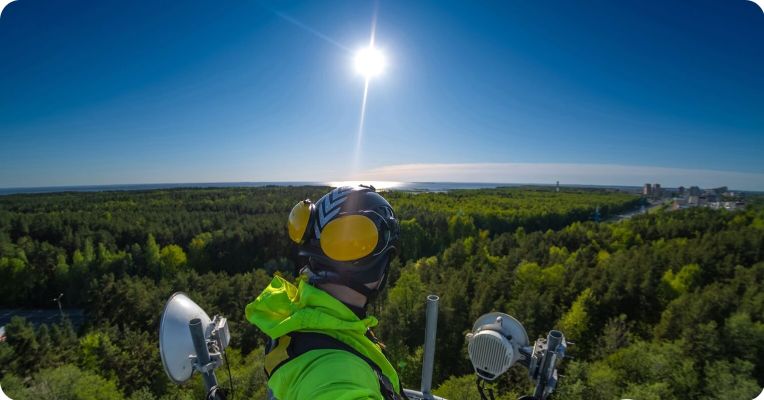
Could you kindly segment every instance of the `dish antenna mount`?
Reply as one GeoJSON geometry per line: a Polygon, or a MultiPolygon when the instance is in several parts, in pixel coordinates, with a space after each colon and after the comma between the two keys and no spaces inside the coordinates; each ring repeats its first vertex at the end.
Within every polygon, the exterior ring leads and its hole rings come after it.
{"type": "MultiPolygon", "coordinates": [[[[475,323],[471,332],[467,334],[469,357],[478,378],[478,387],[482,399],[486,399],[484,386],[486,381],[492,381],[496,379],[517,363],[526,367],[535,387],[533,396],[525,396],[520,399],[546,400],[557,386],[558,379],[557,366],[564,357],[568,343],[561,331],[550,330],[546,338],[539,338],[531,347],[527,333],[522,324],[510,315],[498,312],[493,312],[481,316],[475,323]]],[[[493,400],[493,392],[488,388],[489,397],[493,400]]]]}
{"type": "Polygon", "coordinates": [[[190,379],[195,370],[202,375],[205,384],[207,395],[206,400],[224,400],[226,396],[225,392],[218,385],[214,370],[223,364],[224,352],[230,341],[230,335],[226,318],[216,315],[212,320],[204,310],[183,293],[177,292],[170,297],[165,306],[161,319],[159,337],[160,353],[165,371],[170,379],[177,384],[183,383],[190,379]]]}

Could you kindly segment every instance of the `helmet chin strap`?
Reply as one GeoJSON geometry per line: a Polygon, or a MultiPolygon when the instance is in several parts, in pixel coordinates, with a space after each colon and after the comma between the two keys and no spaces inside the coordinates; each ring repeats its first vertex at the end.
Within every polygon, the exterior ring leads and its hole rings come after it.
{"type": "Polygon", "coordinates": [[[364,284],[343,276],[335,272],[325,270],[313,271],[308,264],[302,271],[307,272],[309,278],[308,282],[313,285],[323,283],[331,283],[348,287],[349,288],[364,296],[366,300],[364,308],[375,299],[379,293],[385,286],[387,279],[387,267],[383,272],[382,282],[375,288],[370,288],[364,284]]]}
{"type": "Polygon", "coordinates": [[[367,296],[367,301],[365,305],[365,306],[371,303],[375,302],[378,296],[386,286],[388,274],[387,268],[386,267],[383,273],[383,277],[382,277],[380,282],[377,287],[378,288],[373,289],[373,291],[371,295],[367,296]]]}

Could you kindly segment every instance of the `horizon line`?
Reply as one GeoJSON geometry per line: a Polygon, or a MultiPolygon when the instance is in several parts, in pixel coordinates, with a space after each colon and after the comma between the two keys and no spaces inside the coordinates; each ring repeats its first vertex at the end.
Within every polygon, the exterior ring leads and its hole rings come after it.
{"type": "MultiPolygon", "coordinates": [[[[345,182],[351,181],[337,181],[333,182],[323,181],[225,181],[211,182],[167,182],[145,183],[104,184],[68,185],[14,187],[0,187],[0,196],[18,194],[32,194],[78,192],[82,189],[96,189],[92,191],[109,191],[109,188],[119,188],[149,186],[161,186],[145,190],[225,188],[219,185],[226,185],[230,188],[237,188],[248,187],[247,184],[257,184],[261,186],[267,186],[271,184],[278,186],[310,186],[319,187],[324,186],[333,187],[332,183],[345,182]],[[18,192],[3,193],[1,192],[18,190],[18,192]],[[46,191],[34,192],[38,190],[46,191]]],[[[473,185],[480,186],[486,186],[480,188],[491,188],[492,184],[494,188],[508,187],[537,187],[552,188],[557,187],[558,183],[522,182],[472,182],[450,181],[368,181],[372,183],[381,182],[401,184],[473,185]]],[[[638,185],[559,183],[559,188],[606,189],[629,189],[638,190],[643,187],[638,185]]],[[[729,191],[759,194],[764,194],[764,190],[755,190],[737,189],[729,186],[729,191]]],[[[401,189],[394,187],[380,189],[384,191],[417,191],[419,188],[401,189]]],[[[678,186],[661,186],[666,190],[678,189],[678,186]]],[[[715,189],[714,187],[699,186],[702,190],[715,189]]],[[[128,191],[131,189],[117,189],[114,191],[128,191]]],[[[470,190],[474,188],[450,188],[470,190]]],[[[430,191],[428,188],[423,191],[430,191]]]]}
{"type": "Polygon", "coordinates": [[[168,178],[161,181],[139,181],[116,183],[93,183],[6,185],[0,186],[0,190],[29,189],[79,188],[113,186],[166,185],[240,184],[244,183],[277,184],[328,184],[332,182],[355,181],[397,182],[404,183],[433,183],[539,185],[552,185],[559,181],[569,185],[615,187],[640,187],[645,183],[660,183],[663,187],[695,186],[709,188],[725,186],[746,191],[764,191],[764,173],[735,171],[612,164],[570,163],[468,163],[420,163],[394,164],[371,168],[351,176],[324,176],[332,173],[318,173],[297,179],[284,179],[282,174],[267,180],[260,176],[240,176],[229,179],[208,176],[196,181],[168,178]]]}

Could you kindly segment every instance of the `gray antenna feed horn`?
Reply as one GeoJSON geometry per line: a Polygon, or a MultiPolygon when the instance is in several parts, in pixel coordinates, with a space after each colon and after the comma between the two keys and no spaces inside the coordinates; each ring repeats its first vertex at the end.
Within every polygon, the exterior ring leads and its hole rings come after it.
{"type": "Polygon", "coordinates": [[[549,331],[546,338],[540,338],[531,345],[526,331],[520,322],[507,314],[495,312],[482,315],[475,323],[471,332],[466,335],[468,342],[468,354],[476,374],[479,378],[478,387],[482,398],[485,398],[481,381],[493,381],[506,372],[509,368],[518,363],[527,368],[530,379],[535,383],[534,393],[532,397],[523,397],[527,399],[545,400],[555,389],[559,379],[557,369],[560,362],[565,356],[566,349],[568,344],[562,332],[555,330],[549,331]]]}
{"type": "Polygon", "coordinates": [[[469,356],[476,374],[485,380],[492,381],[504,373],[523,357],[521,353],[522,349],[529,346],[528,336],[522,324],[510,315],[498,312],[493,312],[481,316],[475,323],[471,332],[467,334],[469,356]]]}

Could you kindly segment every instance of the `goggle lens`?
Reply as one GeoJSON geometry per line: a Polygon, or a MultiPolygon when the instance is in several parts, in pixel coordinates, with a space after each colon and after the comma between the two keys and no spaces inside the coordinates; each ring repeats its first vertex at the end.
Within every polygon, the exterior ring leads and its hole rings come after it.
{"type": "Polygon", "coordinates": [[[305,232],[308,227],[308,224],[310,220],[311,212],[310,203],[307,201],[301,201],[293,207],[290,213],[288,221],[288,230],[290,238],[298,244],[302,242],[305,232]]]}
{"type": "Polygon", "coordinates": [[[338,261],[353,261],[364,257],[372,253],[376,247],[379,239],[379,234],[375,223],[369,218],[363,215],[348,215],[337,218],[328,223],[321,232],[320,245],[326,256],[338,261]]]}

